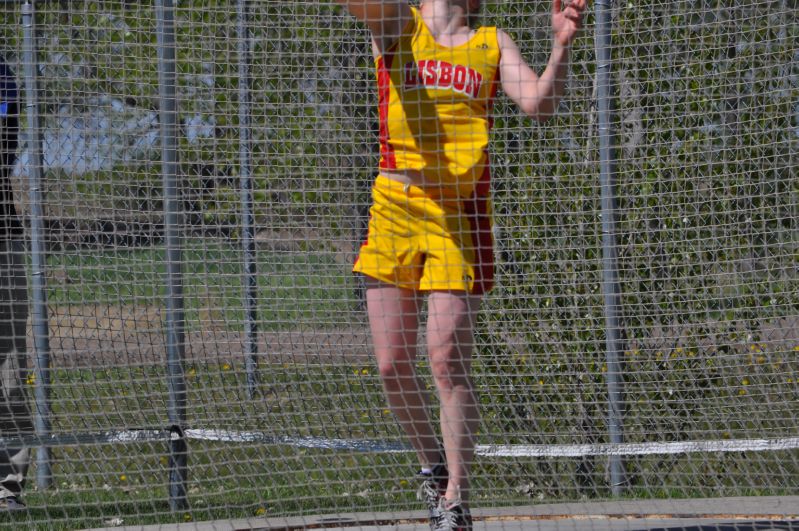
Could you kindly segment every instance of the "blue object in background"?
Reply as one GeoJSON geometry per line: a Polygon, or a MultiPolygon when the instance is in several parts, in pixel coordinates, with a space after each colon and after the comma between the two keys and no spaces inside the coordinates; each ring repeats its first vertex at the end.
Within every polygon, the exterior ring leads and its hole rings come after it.
{"type": "Polygon", "coordinates": [[[12,103],[17,101],[18,95],[17,87],[13,73],[4,61],[0,58],[0,116],[7,116],[12,103]]]}

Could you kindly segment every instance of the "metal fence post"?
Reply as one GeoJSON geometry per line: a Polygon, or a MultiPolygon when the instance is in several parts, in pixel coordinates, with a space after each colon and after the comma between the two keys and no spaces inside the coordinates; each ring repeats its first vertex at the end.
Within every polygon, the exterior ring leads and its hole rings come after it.
{"type": "Polygon", "coordinates": [[[257,273],[255,239],[255,230],[252,165],[252,143],[250,97],[250,75],[251,51],[249,29],[249,13],[247,0],[238,0],[237,7],[238,28],[239,92],[240,171],[241,205],[241,231],[243,259],[243,280],[245,319],[245,355],[248,395],[250,399],[254,398],[257,384],[257,372],[258,362],[257,357],[258,339],[257,316],[257,273]]]}
{"type": "MultiPolygon", "coordinates": [[[[597,105],[600,160],[600,177],[602,224],[603,274],[602,284],[606,327],[606,349],[608,401],[608,426],[610,442],[614,444],[623,444],[623,415],[624,411],[622,355],[623,351],[620,320],[621,292],[618,276],[618,262],[616,236],[616,193],[615,188],[616,166],[615,140],[613,126],[613,107],[611,84],[611,19],[610,2],[606,0],[597,0],[595,4],[596,23],[595,30],[597,105]]],[[[609,461],[611,489],[613,496],[621,495],[625,481],[624,467],[621,455],[611,455],[609,461]]]]}
{"type": "MultiPolygon", "coordinates": [[[[29,187],[30,247],[32,270],[31,284],[32,298],[32,324],[35,355],[34,423],[37,437],[43,441],[51,436],[50,399],[50,359],[49,328],[46,289],[46,250],[44,244],[42,181],[43,161],[38,103],[36,35],[33,4],[27,2],[22,6],[23,36],[24,47],[23,52],[27,126],[27,138],[29,154],[28,175],[29,187]]],[[[52,483],[52,476],[49,445],[43,444],[37,450],[36,484],[39,489],[48,489],[52,483]]]]}
{"type": "Polygon", "coordinates": [[[187,446],[183,429],[186,421],[186,399],[187,389],[184,369],[185,333],[184,326],[185,322],[182,267],[181,209],[177,147],[176,58],[174,11],[173,0],[157,0],[156,5],[161,140],[162,148],[162,167],[166,253],[166,277],[167,286],[166,303],[167,379],[169,396],[168,417],[171,427],[169,470],[169,502],[172,510],[181,510],[188,507],[186,483],[188,466],[187,446]]]}

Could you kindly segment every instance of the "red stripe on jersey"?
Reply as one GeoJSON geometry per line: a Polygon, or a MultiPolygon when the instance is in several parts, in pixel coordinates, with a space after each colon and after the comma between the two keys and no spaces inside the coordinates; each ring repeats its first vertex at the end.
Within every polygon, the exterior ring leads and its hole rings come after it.
{"type": "Polygon", "coordinates": [[[381,155],[379,168],[389,170],[396,169],[396,160],[393,149],[389,142],[388,116],[389,110],[391,78],[390,72],[393,55],[387,52],[377,59],[377,67],[378,97],[379,121],[379,131],[380,151],[381,155]]]}

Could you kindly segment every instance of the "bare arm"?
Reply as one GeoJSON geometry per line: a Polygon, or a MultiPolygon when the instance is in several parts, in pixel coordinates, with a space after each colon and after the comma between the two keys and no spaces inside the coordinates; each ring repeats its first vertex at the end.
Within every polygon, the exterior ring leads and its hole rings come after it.
{"type": "Polygon", "coordinates": [[[570,46],[582,26],[582,14],[586,6],[586,0],[574,0],[563,9],[561,0],[553,0],[552,18],[553,36],[553,48],[547,65],[540,78],[532,69],[523,58],[517,44],[505,33],[500,31],[498,35],[501,52],[500,71],[503,91],[515,102],[524,113],[538,120],[543,121],[554,116],[559,102],[564,93],[569,64],[570,46]]]}
{"type": "Polygon", "coordinates": [[[411,10],[406,0],[334,0],[338,3],[346,7],[351,14],[366,25],[371,32],[375,53],[380,54],[400,37],[402,31],[411,16],[411,10]]]}

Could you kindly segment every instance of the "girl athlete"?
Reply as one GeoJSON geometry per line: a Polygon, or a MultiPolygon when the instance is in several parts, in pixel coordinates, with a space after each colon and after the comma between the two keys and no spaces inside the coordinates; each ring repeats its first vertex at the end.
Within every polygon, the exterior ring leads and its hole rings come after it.
{"type": "Polygon", "coordinates": [[[580,29],[587,0],[573,0],[568,5],[552,0],[552,49],[547,66],[540,77],[527,65],[513,39],[496,27],[472,28],[470,24],[480,10],[480,0],[422,0],[418,10],[403,0],[337,0],[370,29],[378,87],[381,156],[379,174],[374,182],[367,239],[361,248],[353,271],[365,275],[367,309],[375,353],[387,400],[417,454],[421,467],[420,497],[429,508],[431,529],[442,531],[472,529],[472,520],[468,508],[469,478],[479,417],[476,396],[470,375],[475,317],[482,297],[493,285],[493,263],[488,148],[492,101],[499,87],[527,115],[542,121],[554,115],[565,88],[570,46],[580,29]],[[428,357],[440,404],[441,442],[431,421],[428,396],[414,369],[422,294],[427,296],[426,344],[428,357]]]}

